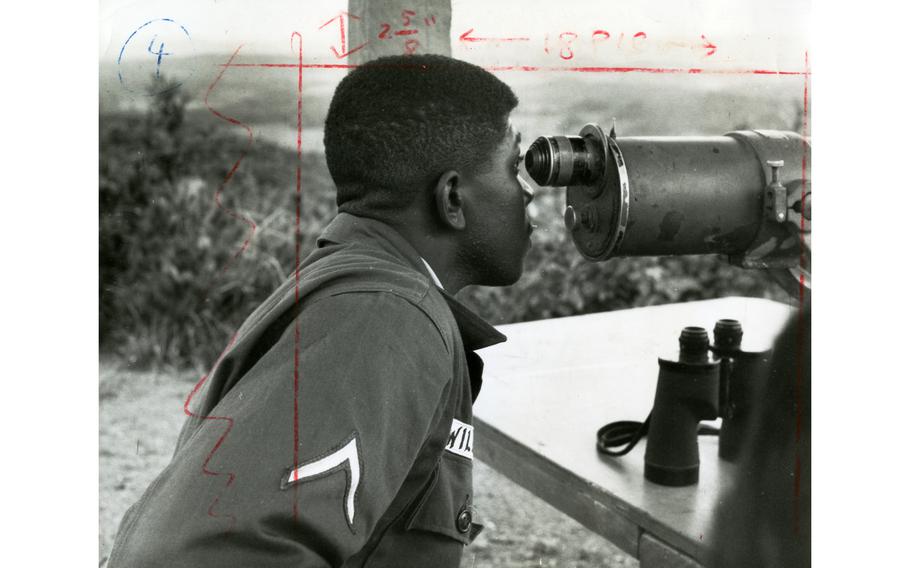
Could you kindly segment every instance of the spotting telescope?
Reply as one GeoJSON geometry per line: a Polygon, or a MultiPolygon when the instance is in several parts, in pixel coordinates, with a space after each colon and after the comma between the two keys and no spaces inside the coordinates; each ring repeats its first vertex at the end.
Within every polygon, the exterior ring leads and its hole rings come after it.
{"type": "Polygon", "coordinates": [[[566,188],[565,224],[578,251],[589,260],[602,261],[615,257],[722,254],[734,265],[768,270],[792,295],[810,287],[811,172],[809,140],[794,132],[763,130],[736,131],[717,136],[663,137],[616,137],[614,127],[608,135],[599,124],[586,124],[576,136],[555,135],[537,137],[525,154],[525,168],[538,185],[566,188]]]}

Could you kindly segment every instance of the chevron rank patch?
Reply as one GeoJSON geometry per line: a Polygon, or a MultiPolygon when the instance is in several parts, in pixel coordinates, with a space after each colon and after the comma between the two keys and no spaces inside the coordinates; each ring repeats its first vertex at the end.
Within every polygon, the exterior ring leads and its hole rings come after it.
{"type": "Polygon", "coordinates": [[[445,449],[457,455],[473,460],[473,426],[462,422],[456,419],[453,419],[449,437],[445,449]]]}

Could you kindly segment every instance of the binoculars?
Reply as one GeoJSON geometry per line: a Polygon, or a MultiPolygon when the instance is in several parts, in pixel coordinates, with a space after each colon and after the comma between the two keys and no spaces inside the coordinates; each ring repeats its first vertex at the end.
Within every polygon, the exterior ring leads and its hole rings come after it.
{"type": "Polygon", "coordinates": [[[700,421],[724,418],[720,431],[719,456],[731,462],[737,458],[746,438],[749,421],[766,376],[770,351],[751,352],[742,350],[742,326],[737,320],[723,319],[717,322],[714,329],[714,345],[709,344],[707,331],[700,327],[685,327],[679,338],[679,353],[676,359],[658,359],[660,369],[654,404],[649,421],[645,461],[645,477],[652,482],[670,486],[683,486],[697,483],[700,464],[697,439],[700,421]]]}
{"type": "Polygon", "coordinates": [[[525,155],[526,170],[539,186],[566,187],[565,224],[578,251],[588,260],[601,261],[618,256],[643,256],[709,254],[723,254],[738,266],[790,272],[805,286],[809,268],[805,244],[811,230],[811,166],[808,140],[793,132],[760,130],[731,132],[722,136],[688,137],[615,137],[615,131],[606,134],[598,124],[587,124],[577,136],[541,136],[532,143],[525,155]]]}

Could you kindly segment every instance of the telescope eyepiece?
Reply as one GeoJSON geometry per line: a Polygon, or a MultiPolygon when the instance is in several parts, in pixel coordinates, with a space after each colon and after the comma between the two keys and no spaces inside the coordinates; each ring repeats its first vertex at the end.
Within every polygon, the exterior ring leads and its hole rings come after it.
{"type": "Polygon", "coordinates": [[[552,175],[554,154],[549,147],[549,138],[541,136],[532,143],[525,154],[525,166],[530,176],[541,186],[549,185],[551,181],[556,181],[551,179],[552,175]]]}
{"type": "Polygon", "coordinates": [[[538,185],[560,187],[593,183],[604,174],[604,149],[592,137],[570,136],[541,136],[532,143],[525,154],[525,165],[529,174],[538,185]]]}

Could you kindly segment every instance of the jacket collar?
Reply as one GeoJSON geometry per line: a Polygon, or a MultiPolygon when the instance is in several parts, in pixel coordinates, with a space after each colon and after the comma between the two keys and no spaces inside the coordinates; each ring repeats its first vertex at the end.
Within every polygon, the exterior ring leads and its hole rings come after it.
{"type": "Polygon", "coordinates": [[[444,290],[438,289],[450,308],[459,328],[465,348],[473,351],[507,341],[507,337],[493,327],[482,318],[444,290]]]}
{"type": "MultiPolygon", "coordinates": [[[[418,253],[408,241],[390,226],[380,221],[344,212],[340,212],[330,223],[317,240],[317,247],[323,247],[330,243],[344,244],[354,242],[382,251],[399,259],[405,265],[423,275],[432,283],[432,278],[418,253]]],[[[504,342],[507,338],[479,316],[446,291],[437,287],[437,291],[442,295],[449,307],[458,326],[465,348],[472,351],[504,342]]]]}

